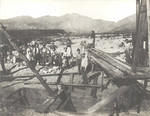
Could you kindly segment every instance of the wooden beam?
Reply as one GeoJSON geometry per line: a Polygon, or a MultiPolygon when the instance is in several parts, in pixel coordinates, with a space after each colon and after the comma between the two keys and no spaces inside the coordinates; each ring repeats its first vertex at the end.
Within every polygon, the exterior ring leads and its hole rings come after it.
{"type": "Polygon", "coordinates": [[[104,76],[104,71],[101,71],[102,75],[101,73],[101,91],[105,90],[104,89],[104,85],[103,84],[104,78],[103,80],[104,76]]]}
{"type": "MultiPolygon", "coordinates": [[[[71,76],[70,79],[70,83],[73,84],[74,76],[74,74],[69,75],[71,76]]],[[[74,91],[74,87],[72,86],[71,85],[71,90],[74,91]]]]}
{"type": "Polygon", "coordinates": [[[58,110],[62,110],[64,107],[68,102],[71,98],[71,95],[69,96],[68,97],[64,104],[61,106],[60,107],[58,110]]]}
{"type": "MultiPolygon", "coordinates": [[[[136,85],[134,89],[133,90],[133,91],[135,95],[136,96],[140,96],[144,90],[144,88],[142,84],[138,82],[136,78],[140,75],[137,76],[138,73],[135,73],[131,70],[133,69],[127,68],[129,67],[123,68],[126,64],[123,64],[123,65],[119,63],[121,61],[116,61],[112,59],[114,58],[109,58],[107,54],[107,57],[104,52],[103,55],[101,51],[93,50],[94,49],[90,50],[92,49],[89,50],[91,54],[90,55],[91,58],[100,65],[103,70],[107,73],[107,75],[111,76],[114,80],[113,83],[119,87],[124,85],[128,83],[125,82],[130,82],[130,77],[132,78],[131,80],[133,79],[135,86],[136,85]],[[134,80],[134,76],[136,76],[135,78],[134,80]],[[121,65],[123,66],[120,66],[121,65]],[[132,77],[133,75],[133,78],[132,77]]],[[[130,106],[130,108],[131,108],[136,105],[137,105],[138,101],[136,98],[136,97],[133,98],[136,100],[132,101],[130,102],[132,102],[130,106]]],[[[150,97],[150,93],[147,89],[146,91],[146,95],[148,97],[145,98],[148,98],[149,95],[150,97]]],[[[141,75],[144,76],[140,79],[143,80],[145,79],[143,79],[145,75],[141,75]]],[[[148,75],[147,77],[149,78],[148,75]]]]}
{"type": "Polygon", "coordinates": [[[42,104],[42,105],[39,106],[36,110],[37,112],[44,113],[48,112],[48,108],[49,110],[50,106],[54,105],[52,104],[54,103],[61,93],[62,92],[64,92],[62,90],[57,93],[60,93],[55,96],[57,97],[50,97],[45,100],[42,104]]]}
{"type": "Polygon", "coordinates": [[[136,0],[136,36],[137,34],[139,21],[140,12],[139,14],[140,10],[140,0],[136,0]]]}
{"type": "Polygon", "coordinates": [[[91,49],[94,51],[100,53],[98,54],[104,57],[108,60],[111,61],[111,64],[116,66],[117,67],[123,70],[127,70],[130,71],[131,74],[131,67],[124,62],[123,62],[119,60],[104,52],[98,49],[91,49]]]}
{"type": "Polygon", "coordinates": [[[97,57],[99,61],[100,60],[104,60],[100,62],[103,62],[100,64],[105,63],[105,65],[111,69],[118,74],[120,74],[120,76],[125,74],[122,72],[127,72],[127,74],[134,74],[131,70],[131,69],[126,68],[127,65],[126,64],[122,64],[122,62],[120,65],[120,61],[118,61],[113,58],[109,55],[107,55],[101,51],[100,50],[95,50],[93,49],[89,51],[95,56],[93,57],[97,57]]]}
{"type": "MultiPolygon", "coordinates": [[[[40,76],[44,77],[48,77],[47,76],[49,77],[58,76],[61,74],[62,75],[69,75],[74,74],[75,75],[79,75],[79,73],[77,72],[72,72],[68,73],[64,73],[52,74],[45,74],[40,76]]],[[[36,75],[24,75],[22,76],[13,76],[13,78],[21,78],[32,77],[36,77],[36,75]]]]}
{"type": "Polygon", "coordinates": [[[128,99],[126,107],[126,112],[128,112],[130,108],[131,102],[133,95],[132,97],[133,91],[133,84],[131,84],[129,90],[128,95],[128,99]]]}
{"type": "Polygon", "coordinates": [[[124,93],[129,90],[130,87],[128,86],[122,86],[113,92],[108,96],[107,96],[101,101],[97,103],[93,106],[89,108],[86,112],[87,113],[91,114],[95,112],[105,106],[109,103],[113,101],[115,99],[120,96],[124,93]]]}
{"type": "Polygon", "coordinates": [[[128,76],[124,76],[124,78],[116,78],[110,79],[111,81],[114,80],[150,80],[150,76],[140,75],[132,75],[128,76]]]}
{"type": "MultiPolygon", "coordinates": [[[[101,88],[101,85],[97,85],[83,84],[72,84],[66,83],[58,84],[50,82],[47,82],[48,85],[62,85],[66,86],[79,87],[87,87],[92,88],[96,87],[97,88],[101,88]]],[[[32,83],[34,82],[30,83],[32,82],[28,83],[23,83],[27,85],[28,84],[41,84],[37,82],[32,83]]]]}
{"type": "Polygon", "coordinates": [[[139,96],[139,101],[137,111],[137,113],[140,113],[140,109],[141,109],[142,102],[145,98],[146,90],[147,84],[147,80],[144,80],[144,91],[143,91],[141,96],[139,96]]]}
{"type": "Polygon", "coordinates": [[[109,72],[110,76],[113,77],[120,77],[124,74],[119,70],[117,69],[109,63],[103,59],[101,58],[97,58],[98,52],[97,54],[93,53],[92,52],[90,57],[102,67],[102,69],[106,71],[107,72],[109,72]]]}
{"type": "Polygon", "coordinates": [[[149,60],[149,68],[150,66],[150,1],[148,0],[147,1],[147,15],[148,29],[148,46],[149,52],[148,50],[149,60]]]}

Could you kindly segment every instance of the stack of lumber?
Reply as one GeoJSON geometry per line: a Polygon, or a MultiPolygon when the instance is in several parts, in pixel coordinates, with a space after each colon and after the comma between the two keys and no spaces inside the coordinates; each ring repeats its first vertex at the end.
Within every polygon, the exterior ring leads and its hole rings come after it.
{"type": "MultiPolygon", "coordinates": [[[[126,87],[122,88],[125,90],[124,93],[129,91],[128,90],[129,86],[132,82],[133,88],[132,94],[133,92],[134,94],[131,101],[129,108],[131,108],[139,103],[138,101],[141,96],[142,98],[144,93],[144,98],[149,98],[150,94],[150,92],[147,90],[145,90],[144,85],[135,80],[131,82],[130,82],[131,80],[124,80],[125,77],[126,78],[130,78],[132,74],[133,75],[136,75],[138,77],[136,73],[133,72],[130,66],[116,59],[100,50],[91,48],[89,49],[90,57],[97,63],[98,63],[108,76],[114,79],[121,78],[123,78],[123,79],[118,81],[119,80],[114,81],[114,83],[117,87],[126,86],[126,87]]],[[[89,112],[94,109],[90,108],[88,112],[89,112]]],[[[102,106],[106,105],[104,101],[102,104],[103,104],[102,106]]],[[[116,91],[115,94],[118,94],[119,91],[116,91]]],[[[111,102],[113,99],[110,100],[110,101],[111,102]]],[[[100,105],[99,108],[101,107],[100,105]]]]}

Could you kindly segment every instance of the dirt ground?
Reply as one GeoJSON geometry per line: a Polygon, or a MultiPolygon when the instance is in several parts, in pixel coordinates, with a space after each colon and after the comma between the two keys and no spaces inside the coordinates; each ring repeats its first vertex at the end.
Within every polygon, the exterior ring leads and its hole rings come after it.
{"type": "MultiPolygon", "coordinates": [[[[99,88],[97,94],[97,98],[91,98],[90,93],[91,89],[89,88],[75,88],[74,91],[71,91],[72,99],[72,101],[77,111],[77,113],[73,113],[61,111],[57,111],[55,110],[57,106],[58,106],[60,102],[59,98],[56,102],[51,108],[52,112],[46,113],[39,113],[35,110],[48,98],[48,95],[43,86],[39,84],[28,84],[30,83],[34,83],[39,82],[37,78],[36,77],[30,78],[29,75],[33,75],[33,74],[30,69],[25,66],[20,66],[17,64],[6,63],[6,69],[10,69],[10,75],[1,76],[0,89],[0,116],[71,116],[69,115],[75,116],[79,115],[96,116],[108,116],[110,113],[112,109],[112,103],[109,104],[98,112],[94,114],[88,114],[86,113],[87,109],[94,105],[96,103],[100,101],[112,92],[117,89],[117,87],[111,83],[110,85],[109,83],[108,89],[104,90],[102,93],[100,89],[99,88]],[[18,98],[18,94],[16,94],[9,98],[7,98],[10,94],[20,88],[25,88],[27,98],[30,104],[30,106],[26,105],[27,106],[23,106],[20,101],[14,103],[12,102],[18,98]],[[20,76],[25,76],[27,77],[20,78],[20,76]]],[[[119,47],[120,43],[124,41],[125,40],[124,38],[120,39],[111,39],[109,40],[97,38],[96,41],[96,48],[97,48],[104,51],[104,52],[111,53],[122,52],[124,51],[124,47],[119,47]]],[[[146,100],[142,102],[141,113],[138,114],[136,111],[136,107],[130,110],[129,113],[120,113],[120,116],[148,116],[150,112],[150,100],[146,100]]],[[[80,42],[84,40],[92,41],[90,39],[82,38],[77,38],[72,40],[73,44],[73,51],[74,57],[76,54],[76,49],[80,46],[80,42]]],[[[36,68],[39,72],[41,74],[50,74],[59,73],[59,70],[58,70],[54,68],[51,72],[47,72],[45,71],[45,67],[41,66],[37,66],[36,68]]],[[[46,82],[56,82],[57,78],[57,76],[53,76],[49,77],[42,77],[48,81],[46,82]]],[[[74,83],[78,83],[78,84],[82,82],[82,80],[81,76],[77,75],[76,75],[74,79],[74,83]]],[[[70,83],[70,75],[66,76],[63,76],[62,81],[64,83],[70,83]]],[[[59,46],[58,51],[63,51],[63,49],[64,45],[57,41],[56,45],[59,46]]],[[[67,70],[64,72],[77,72],[77,67],[73,67],[73,68],[67,70]]],[[[123,62],[125,59],[123,54],[120,55],[115,57],[122,60],[123,62]]],[[[101,75],[100,75],[98,81],[99,86],[101,83],[101,75]]],[[[104,78],[104,84],[106,84],[108,80],[104,78]]],[[[52,89],[56,89],[56,86],[50,86],[52,89]]]]}

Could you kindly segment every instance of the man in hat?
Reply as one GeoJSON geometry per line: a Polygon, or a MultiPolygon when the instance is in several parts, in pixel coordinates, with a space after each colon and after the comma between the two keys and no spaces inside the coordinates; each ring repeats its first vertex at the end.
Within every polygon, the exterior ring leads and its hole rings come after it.
{"type": "Polygon", "coordinates": [[[81,74],[81,62],[82,56],[80,52],[80,49],[78,47],[77,51],[77,55],[76,56],[78,69],[79,75],[81,74]]]}
{"type": "Polygon", "coordinates": [[[96,32],[92,31],[91,38],[93,39],[93,43],[91,44],[93,44],[93,48],[95,48],[95,33],[96,32]]]}

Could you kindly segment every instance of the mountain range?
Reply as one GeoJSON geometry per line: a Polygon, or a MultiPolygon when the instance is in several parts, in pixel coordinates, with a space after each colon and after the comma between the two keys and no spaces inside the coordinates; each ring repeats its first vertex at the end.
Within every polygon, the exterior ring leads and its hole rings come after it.
{"type": "Polygon", "coordinates": [[[30,16],[20,16],[8,19],[2,20],[3,24],[10,30],[35,29],[61,29],[66,31],[67,32],[78,34],[88,33],[92,31],[93,29],[96,33],[111,32],[115,33],[117,32],[121,33],[126,32],[134,32],[135,28],[136,19],[135,15],[132,15],[121,20],[116,23],[116,22],[101,20],[103,19],[94,19],[74,13],[70,14],[68,14],[61,16],[58,17],[54,16],[43,16],[38,18],[34,18],[30,16]]]}

